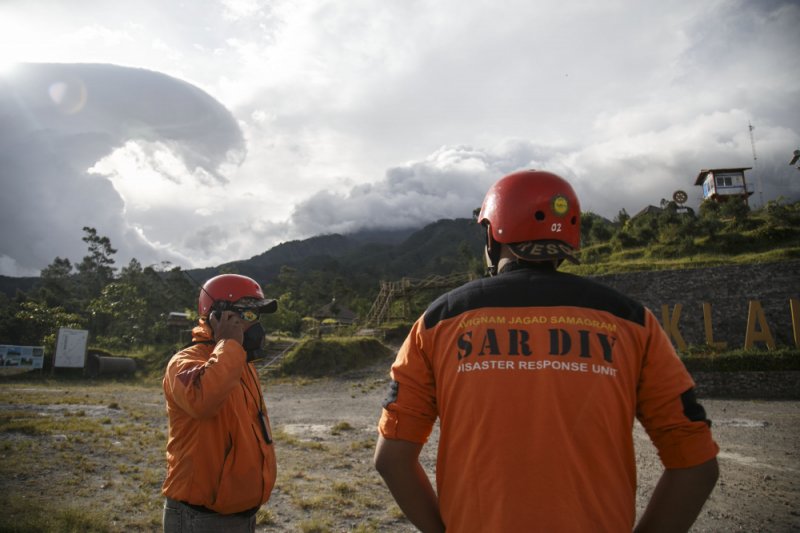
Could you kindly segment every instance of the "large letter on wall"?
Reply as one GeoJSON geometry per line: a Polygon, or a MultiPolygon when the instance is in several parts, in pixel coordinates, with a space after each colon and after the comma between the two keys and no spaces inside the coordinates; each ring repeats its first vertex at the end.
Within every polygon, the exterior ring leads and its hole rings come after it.
{"type": "Polygon", "coordinates": [[[800,349],[800,300],[796,298],[790,298],[790,308],[792,321],[793,335],[796,347],[800,349]]]}
{"type": "Polygon", "coordinates": [[[682,308],[682,304],[675,304],[674,312],[670,317],[669,306],[667,305],[662,305],[662,326],[670,339],[674,340],[676,345],[679,350],[685,350],[687,346],[679,330],[678,325],[682,308]]]}
{"type": "Polygon", "coordinates": [[[702,302],[703,310],[705,333],[706,344],[711,347],[718,349],[725,349],[727,346],[727,342],[723,341],[715,342],[713,338],[712,319],[711,304],[707,302],[702,302]]]}
{"type": "Polygon", "coordinates": [[[769,349],[775,349],[776,347],[774,339],[767,324],[765,314],[759,301],[752,299],[749,303],[749,307],[747,323],[747,328],[744,348],[748,349],[752,348],[755,342],[765,342],[769,349]],[[761,328],[756,331],[756,320],[761,328]]]}

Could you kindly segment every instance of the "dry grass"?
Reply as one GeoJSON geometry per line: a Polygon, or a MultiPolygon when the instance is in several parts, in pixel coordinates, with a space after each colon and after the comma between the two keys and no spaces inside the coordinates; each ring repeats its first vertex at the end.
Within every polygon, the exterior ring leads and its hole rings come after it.
{"type": "MultiPolygon", "coordinates": [[[[31,532],[114,532],[159,531],[163,501],[160,490],[165,470],[166,417],[161,387],[154,383],[95,383],[86,381],[18,380],[0,382],[0,507],[0,531],[31,532]]],[[[374,437],[348,419],[328,422],[312,434],[289,433],[273,418],[279,475],[271,500],[257,514],[258,531],[343,532],[412,531],[371,466],[374,437]]],[[[343,387],[342,393],[360,400],[377,386],[367,383],[343,387]]],[[[308,383],[284,384],[283,389],[306,395],[308,383]]]]}
{"type": "MultiPolygon", "coordinates": [[[[115,383],[100,384],[81,381],[37,381],[1,380],[0,389],[0,532],[131,532],[160,530],[166,420],[161,389],[157,384],[115,383]]],[[[264,381],[275,437],[279,476],[270,501],[257,514],[258,532],[416,532],[405,519],[372,466],[376,422],[387,383],[385,368],[343,379],[264,381]]],[[[732,401],[704,399],[706,410],[714,421],[714,435],[725,455],[721,456],[722,478],[692,531],[800,531],[797,512],[800,495],[796,481],[800,419],[799,402],[732,401]],[[749,426],[741,421],[759,422],[749,426]]],[[[637,425],[634,430],[637,451],[639,483],[637,505],[640,514],[662,469],[657,456],[644,431],[637,425]]],[[[438,428],[423,451],[422,461],[430,475],[434,472],[438,428]]]]}

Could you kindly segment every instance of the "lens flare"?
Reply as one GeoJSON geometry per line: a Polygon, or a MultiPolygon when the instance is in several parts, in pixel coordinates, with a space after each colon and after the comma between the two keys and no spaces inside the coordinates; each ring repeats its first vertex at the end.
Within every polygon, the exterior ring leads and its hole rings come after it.
{"type": "Polygon", "coordinates": [[[87,91],[83,82],[79,80],[69,80],[67,81],[59,81],[51,84],[48,90],[49,95],[52,101],[59,110],[66,114],[74,114],[80,112],[86,104],[87,98],[87,91]]]}

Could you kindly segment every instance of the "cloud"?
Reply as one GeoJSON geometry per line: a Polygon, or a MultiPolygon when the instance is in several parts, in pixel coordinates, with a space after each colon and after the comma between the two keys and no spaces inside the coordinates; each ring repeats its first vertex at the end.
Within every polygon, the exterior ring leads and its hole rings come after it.
{"type": "MultiPolygon", "coordinates": [[[[168,183],[185,181],[222,186],[229,181],[224,169],[237,165],[245,155],[242,134],[229,111],[202,91],[186,83],[156,72],[105,65],[32,64],[19,67],[0,84],[0,174],[4,193],[0,199],[0,221],[7,229],[0,238],[1,253],[14,259],[15,266],[4,271],[13,274],[34,274],[58,255],[76,260],[76,243],[81,243],[81,226],[93,226],[119,249],[122,262],[135,256],[145,263],[178,258],[167,249],[156,249],[146,237],[147,232],[124,217],[125,210],[134,211],[166,197],[168,183]],[[138,161],[140,165],[114,165],[113,160],[126,160],[122,154],[128,154],[127,161],[138,161]],[[124,180],[128,186],[114,187],[124,180]]],[[[169,198],[173,204],[180,204],[182,193],[169,198]]]]}
{"type": "Polygon", "coordinates": [[[501,3],[412,0],[407,2],[254,0],[198,0],[187,17],[187,4],[143,0],[130,8],[95,2],[82,11],[62,2],[9,0],[0,6],[0,45],[2,63],[11,56],[31,61],[91,61],[99,64],[30,66],[22,78],[9,75],[0,80],[0,177],[15,199],[3,198],[1,219],[25,244],[19,245],[9,236],[0,242],[0,273],[36,272],[58,255],[79,259],[85,251],[79,227],[90,224],[111,238],[121,264],[133,255],[146,264],[167,259],[183,266],[209,266],[258,254],[284,240],[369,227],[415,226],[441,218],[469,216],[492,181],[517,168],[535,167],[556,171],[573,181],[585,208],[612,218],[623,207],[631,213],[683,189],[696,206],[701,191],[692,184],[700,168],[755,166],[747,175],[764,188],[753,200],[800,199],[800,174],[787,161],[800,144],[800,54],[800,6],[789,0],[749,0],[581,3],[513,0],[501,3]],[[145,67],[123,69],[100,62],[145,67]]]}
{"type": "Polygon", "coordinates": [[[247,106],[256,109],[259,101],[276,103],[261,126],[274,149],[287,139],[287,148],[272,152],[294,172],[292,184],[300,189],[317,178],[326,182],[326,189],[298,201],[290,220],[299,234],[345,230],[371,224],[415,224],[427,216],[466,216],[483,194],[469,188],[472,183],[488,184],[488,173],[498,177],[508,148],[495,148],[517,139],[521,155],[516,164],[551,168],[576,181],[586,207],[609,216],[669,198],[676,189],[685,189],[696,206],[701,192],[692,185],[700,168],[753,165],[748,123],[756,124],[755,140],[761,154],[751,177],[764,175],[764,197],[799,197],[789,169],[768,162],[782,160],[798,141],[795,101],[798,95],[797,31],[800,9],[792,3],[736,1],[706,4],[611,3],[600,6],[513,2],[499,8],[460,4],[458,21],[446,18],[447,4],[417,4],[413,13],[394,7],[388,11],[404,24],[384,24],[385,19],[364,17],[362,3],[344,13],[328,6],[304,21],[317,43],[304,42],[310,51],[305,60],[324,58],[310,83],[299,86],[266,83],[247,106]],[[443,154],[459,152],[462,145],[484,154],[486,170],[463,170],[458,190],[437,198],[437,182],[450,184],[449,173],[440,171],[435,160],[443,154]],[[345,157],[353,152],[370,174],[360,175],[345,157]],[[348,23],[357,18],[371,21],[355,28],[348,23]],[[288,146],[296,142],[299,156],[294,159],[288,146]],[[403,153],[411,162],[398,164],[397,153],[403,153]],[[320,100],[316,81],[328,90],[320,100]]]}
{"type": "MultiPolygon", "coordinates": [[[[496,179],[515,170],[533,168],[557,172],[572,182],[584,209],[612,219],[622,208],[634,213],[649,204],[658,205],[661,199],[670,199],[677,189],[689,193],[689,205],[697,208],[703,192],[693,183],[699,171],[706,168],[752,167],[751,146],[744,113],[736,109],[729,113],[713,113],[691,122],[614,138],[588,146],[543,146],[524,140],[508,141],[492,149],[473,148],[462,146],[442,147],[425,159],[388,170],[383,180],[353,187],[345,193],[320,191],[296,206],[290,220],[300,234],[344,233],[366,228],[417,227],[440,218],[469,218],[475,208],[481,205],[485,192],[496,179]]],[[[800,199],[800,182],[792,167],[760,164],[756,161],[755,168],[747,173],[752,184],[762,186],[764,199],[800,199]]],[[[781,139],[773,143],[762,143],[765,161],[780,161],[790,141],[800,143],[799,134],[780,128],[765,128],[761,135],[768,139],[781,139]]],[[[762,203],[757,195],[754,200],[758,205],[762,203]]]]}
{"type": "Polygon", "coordinates": [[[507,141],[493,150],[478,149],[466,146],[443,146],[424,159],[389,169],[381,181],[353,186],[346,194],[322,190],[297,205],[290,220],[300,234],[314,234],[336,232],[345,233],[367,228],[417,227],[442,218],[470,218],[475,208],[480,206],[488,186],[501,176],[518,169],[541,166],[540,162],[549,160],[549,148],[538,146],[526,141],[507,141]]]}

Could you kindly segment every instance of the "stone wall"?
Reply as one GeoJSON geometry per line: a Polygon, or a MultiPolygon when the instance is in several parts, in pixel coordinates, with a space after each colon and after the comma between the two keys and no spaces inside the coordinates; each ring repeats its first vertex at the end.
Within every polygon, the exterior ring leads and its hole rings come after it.
{"type": "Polygon", "coordinates": [[[800,371],[751,371],[749,372],[692,372],[692,376],[695,381],[697,395],[701,398],[784,400],[800,400],[800,371]]]}
{"type": "MultiPolygon", "coordinates": [[[[800,259],[788,262],[736,265],[709,268],[640,272],[598,276],[592,277],[597,281],[620,291],[639,301],[652,310],[658,320],[662,320],[662,305],[668,305],[670,313],[674,312],[675,304],[683,304],[678,325],[680,332],[687,345],[706,345],[703,311],[703,301],[712,305],[713,340],[727,342],[727,349],[743,349],[747,328],[748,306],[749,300],[758,300],[762,305],[768,326],[778,346],[795,346],[789,298],[800,298],[800,259]]],[[[764,343],[756,343],[754,348],[765,348],[764,343]]]]}

